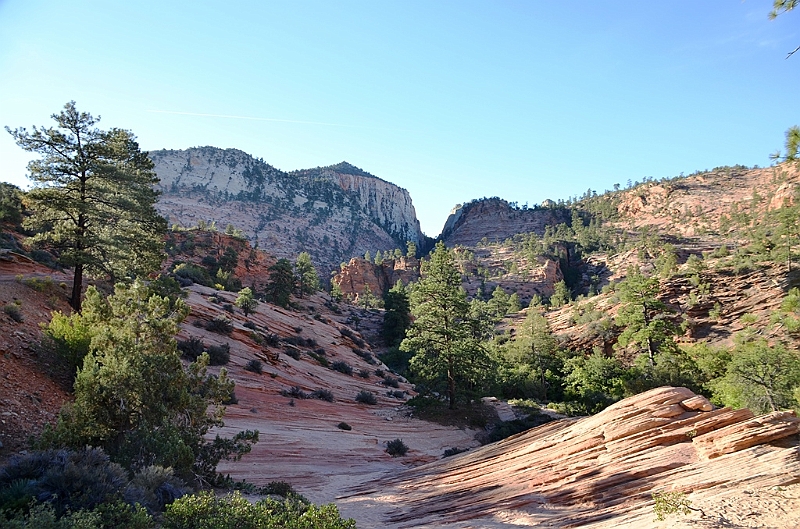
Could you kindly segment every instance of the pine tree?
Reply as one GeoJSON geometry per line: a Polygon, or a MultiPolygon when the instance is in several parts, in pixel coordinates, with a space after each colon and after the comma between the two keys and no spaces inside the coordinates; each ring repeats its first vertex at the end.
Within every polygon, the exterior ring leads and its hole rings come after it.
{"type": "Polygon", "coordinates": [[[473,338],[473,330],[469,317],[470,305],[466,298],[466,293],[461,285],[461,279],[452,254],[440,241],[429,259],[422,263],[422,277],[413,287],[410,297],[412,314],[415,319],[399,349],[413,354],[410,364],[411,369],[422,379],[431,384],[444,383],[450,409],[455,407],[457,390],[460,386],[474,384],[486,377],[490,360],[483,344],[473,338]]]}
{"type": "Polygon", "coordinates": [[[237,298],[234,303],[240,308],[241,308],[245,315],[246,316],[254,312],[258,304],[258,302],[254,297],[252,290],[248,287],[246,287],[240,290],[237,298]]]}
{"type": "Polygon", "coordinates": [[[676,332],[675,326],[667,319],[667,306],[657,298],[659,290],[659,280],[654,277],[645,277],[637,267],[628,269],[627,277],[619,285],[617,289],[620,299],[623,304],[618,311],[615,321],[616,325],[623,328],[615,347],[622,348],[633,346],[638,347],[640,351],[647,353],[650,366],[654,366],[656,354],[660,351],[675,351],[677,347],[673,339],[676,332]]]}
{"type": "Polygon", "coordinates": [[[316,270],[311,260],[310,254],[306,252],[301,252],[298,256],[295,265],[295,270],[299,296],[301,298],[306,294],[312,294],[320,289],[320,281],[316,270]]]}
{"type": "Polygon", "coordinates": [[[180,323],[190,311],[181,299],[173,301],[150,294],[150,290],[137,280],[130,286],[118,284],[113,295],[105,299],[93,286],[88,289],[83,313],[79,316],[91,329],[91,344],[74,384],[75,400],[63,408],[56,425],[45,432],[40,442],[43,447],[101,447],[117,462],[130,469],[138,469],[153,465],[174,468],[181,477],[214,480],[216,463],[227,453],[225,447],[240,454],[249,452],[249,443],[257,441],[257,432],[244,432],[229,440],[206,441],[205,437],[211,428],[221,426],[224,408],[220,405],[232,395],[233,383],[222,368],[217,376],[206,375],[207,353],[185,370],[181,362],[174,337],[180,323]]]}
{"type": "Polygon", "coordinates": [[[385,310],[382,331],[382,335],[387,345],[391,347],[399,345],[405,336],[407,330],[411,323],[410,307],[408,291],[402,282],[399,279],[396,284],[384,295],[384,306],[385,310]]]}
{"type": "Polygon", "coordinates": [[[38,232],[31,240],[58,250],[61,263],[75,269],[70,303],[76,311],[80,311],[84,275],[109,277],[112,281],[129,276],[140,276],[158,268],[163,258],[163,235],[166,230],[166,221],[153,208],[160,194],[152,187],[158,182],[150,158],[142,151],[131,132],[119,129],[103,131],[93,127],[100,119],[76,110],[74,102],[68,102],[61,113],[52,115],[57,124],[56,128],[6,129],[22,149],[42,156],[28,164],[29,177],[35,186],[26,196],[32,214],[25,222],[26,227],[38,232]]]}
{"type": "Polygon", "coordinates": [[[288,259],[282,258],[268,269],[270,273],[269,281],[266,286],[266,292],[269,299],[276,304],[287,308],[295,285],[295,280],[291,264],[288,259]]]}

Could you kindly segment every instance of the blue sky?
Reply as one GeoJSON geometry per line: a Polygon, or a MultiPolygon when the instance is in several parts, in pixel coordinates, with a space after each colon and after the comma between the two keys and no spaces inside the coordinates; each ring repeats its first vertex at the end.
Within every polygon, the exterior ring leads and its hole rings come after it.
{"type": "MultiPolygon", "coordinates": [[[[144,150],[207,145],[238,148],[284,170],[330,165],[344,160],[409,190],[426,234],[437,235],[453,205],[489,195],[530,204],[582,194],[588,187],[600,191],[647,177],[661,178],[723,165],[769,165],[769,154],[782,147],[784,130],[800,121],[800,55],[784,59],[800,42],[800,11],[769,21],[770,0],[678,0],[666,2],[602,1],[303,1],[163,2],[0,0],[0,126],[51,125],[49,116],[74,99],[79,109],[102,117],[99,127],[132,129],[144,150]]],[[[0,134],[0,180],[26,186],[25,166],[30,157],[3,130],[0,134]]]]}

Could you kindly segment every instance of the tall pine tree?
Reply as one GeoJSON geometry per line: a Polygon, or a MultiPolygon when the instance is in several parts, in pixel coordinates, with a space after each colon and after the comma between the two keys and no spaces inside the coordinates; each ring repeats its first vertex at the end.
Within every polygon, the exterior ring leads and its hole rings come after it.
{"type": "Polygon", "coordinates": [[[444,384],[450,408],[455,408],[457,388],[465,386],[474,385],[486,377],[490,362],[488,354],[483,344],[476,338],[470,315],[470,305],[466,298],[466,293],[461,285],[461,279],[452,254],[440,241],[429,259],[422,263],[422,277],[412,290],[410,295],[411,309],[414,321],[399,349],[413,354],[410,364],[411,369],[422,379],[431,385],[444,384]]]}
{"type": "Polygon", "coordinates": [[[34,128],[30,133],[24,128],[6,129],[22,149],[42,156],[28,163],[29,176],[35,187],[27,193],[26,201],[32,214],[25,222],[26,227],[37,232],[32,241],[58,250],[60,262],[75,269],[70,303],[76,311],[80,311],[84,274],[109,278],[113,281],[128,276],[138,276],[157,269],[163,258],[163,237],[167,223],[154,209],[159,194],[153,187],[158,181],[147,153],[141,151],[132,133],[122,129],[100,130],[93,126],[100,120],[87,113],[78,113],[74,102],[69,102],[59,114],[52,115],[58,126],[51,128],[34,128]]]}

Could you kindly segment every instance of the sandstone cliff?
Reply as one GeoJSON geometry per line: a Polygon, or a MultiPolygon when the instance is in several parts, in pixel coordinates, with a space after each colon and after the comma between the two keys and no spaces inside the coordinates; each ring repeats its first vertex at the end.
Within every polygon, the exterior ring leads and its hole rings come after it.
{"type": "Polygon", "coordinates": [[[461,245],[474,246],[484,238],[489,242],[499,242],[519,233],[535,232],[539,236],[543,235],[546,226],[569,221],[569,212],[565,209],[539,207],[531,209],[516,209],[504,200],[497,198],[490,198],[475,201],[453,209],[445,224],[440,238],[449,246],[461,245]]]}
{"type": "Polygon", "coordinates": [[[386,293],[398,280],[405,284],[418,280],[420,271],[420,263],[418,259],[405,257],[395,259],[388,259],[379,265],[361,258],[354,258],[346,265],[332,278],[332,282],[339,287],[343,295],[357,303],[360,297],[368,288],[371,293],[379,297],[386,293]]]}
{"type": "Polygon", "coordinates": [[[162,193],[157,209],[171,222],[185,227],[215,221],[219,230],[230,224],[243,231],[254,246],[266,249],[278,257],[295,258],[301,251],[309,251],[324,280],[340,262],[369,251],[404,248],[407,239],[419,243],[424,240],[410,197],[406,191],[345,163],[332,167],[286,173],[235,149],[224,150],[211,147],[151,152],[162,193]]]}

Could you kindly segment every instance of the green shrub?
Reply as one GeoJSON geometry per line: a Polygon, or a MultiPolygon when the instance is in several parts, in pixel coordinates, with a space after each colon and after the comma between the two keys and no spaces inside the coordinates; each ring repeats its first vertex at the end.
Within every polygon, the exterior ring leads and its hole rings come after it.
{"type": "Polygon", "coordinates": [[[226,343],[221,345],[210,345],[207,350],[209,357],[210,365],[219,365],[217,366],[225,365],[230,361],[230,344],[226,343]]]}
{"type": "Polygon", "coordinates": [[[189,263],[183,263],[178,265],[174,268],[173,272],[176,277],[190,280],[195,283],[205,286],[213,286],[213,281],[207,270],[199,266],[189,263]]]}
{"type": "Polygon", "coordinates": [[[353,368],[348,364],[342,361],[336,361],[331,364],[330,368],[335,371],[345,374],[352,377],[353,372],[353,368]]]}
{"type": "Polygon", "coordinates": [[[400,438],[387,442],[386,452],[393,457],[398,457],[405,456],[408,451],[408,447],[400,438]]]}
{"type": "Polygon", "coordinates": [[[186,484],[175,476],[172,469],[154,465],[139,470],[133,477],[124,494],[125,499],[128,503],[133,505],[137,504],[143,506],[150,513],[162,512],[168,504],[185,495],[189,490],[186,484]]]}
{"type": "Polygon", "coordinates": [[[377,399],[375,395],[371,392],[366,390],[362,390],[356,395],[355,400],[356,402],[371,405],[377,404],[377,399]]]}
{"type": "Polygon", "coordinates": [[[306,399],[310,398],[310,395],[306,393],[298,386],[293,386],[290,388],[281,390],[281,396],[288,397],[298,399],[306,399]]]}
{"type": "Polygon", "coordinates": [[[76,370],[82,366],[84,357],[88,354],[93,333],[91,326],[80,314],[65,315],[57,311],[52,314],[51,321],[44,327],[45,345],[52,348],[58,356],[62,357],[76,370]]]}
{"type": "Polygon", "coordinates": [[[212,320],[206,323],[206,329],[212,332],[228,335],[232,332],[234,327],[231,319],[225,316],[217,316],[212,320]]]}
{"type": "Polygon", "coordinates": [[[36,451],[28,454],[13,456],[0,472],[0,509],[18,509],[34,499],[51,504],[57,517],[63,516],[67,511],[77,512],[82,509],[93,509],[101,503],[118,500],[128,481],[126,472],[120,465],[111,462],[109,458],[100,448],[86,448],[79,450],[56,450],[36,451]]]}
{"type": "Polygon", "coordinates": [[[263,365],[261,361],[257,359],[252,359],[245,365],[244,369],[253,373],[257,374],[261,374],[263,369],[263,365]]]}
{"type": "Polygon", "coordinates": [[[167,507],[163,522],[163,529],[259,529],[267,527],[280,527],[284,529],[355,529],[355,522],[351,519],[345,520],[341,518],[335,505],[331,504],[318,507],[296,499],[289,499],[279,502],[268,498],[253,504],[236,492],[222,497],[216,497],[213,492],[202,492],[196,495],[186,496],[177,500],[167,507]]]}
{"type": "Polygon", "coordinates": [[[334,402],[334,397],[331,391],[326,389],[317,389],[310,394],[311,398],[322,400],[329,402],[334,402]]]}
{"type": "Polygon", "coordinates": [[[24,318],[20,309],[20,305],[13,303],[9,303],[4,305],[3,309],[4,313],[10,317],[14,322],[20,323],[24,321],[24,318]]]}
{"type": "Polygon", "coordinates": [[[397,388],[399,387],[399,380],[396,378],[386,375],[383,379],[382,383],[388,387],[397,388]]]}
{"type": "Polygon", "coordinates": [[[442,457],[445,458],[453,456],[462,453],[466,452],[470,449],[462,449],[455,447],[451,447],[453,448],[446,449],[444,452],[442,457]]]}
{"type": "Polygon", "coordinates": [[[199,338],[195,337],[191,337],[187,340],[182,340],[177,342],[177,349],[187,358],[193,361],[197,359],[206,349],[204,342],[199,338]]]}

